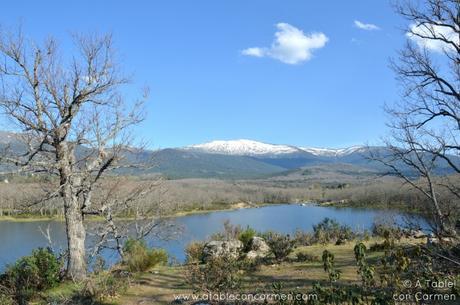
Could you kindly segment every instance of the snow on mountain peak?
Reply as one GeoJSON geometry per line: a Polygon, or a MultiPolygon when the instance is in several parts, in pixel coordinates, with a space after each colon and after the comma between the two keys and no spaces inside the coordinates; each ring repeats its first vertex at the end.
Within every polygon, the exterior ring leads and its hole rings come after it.
{"type": "Polygon", "coordinates": [[[235,155],[256,155],[277,154],[281,154],[296,153],[301,151],[297,148],[292,146],[284,145],[279,145],[269,144],[251,140],[243,139],[238,140],[220,141],[219,140],[206,143],[202,144],[193,145],[186,147],[186,149],[197,150],[210,153],[222,154],[235,155]]]}
{"type": "Polygon", "coordinates": [[[363,146],[351,146],[353,147],[335,149],[331,148],[324,148],[304,147],[300,147],[301,150],[305,151],[317,156],[338,157],[348,155],[355,152],[361,152],[367,149],[363,146]]]}
{"type": "Polygon", "coordinates": [[[206,143],[193,145],[185,147],[183,148],[185,149],[217,154],[238,155],[256,156],[263,155],[275,155],[297,153],[307,152],[316,156],[333,157],[339,157],[348,155],[355,152],[359,152],[364,150],[365,146],[354,146],[346,148],[338,148],[340,149],[328,148],[300,147],[289,145],[283,145],[271,144],[245,139],[241,139],[237,140],[231,140],[227,141],[217,140],[206,143]]]}

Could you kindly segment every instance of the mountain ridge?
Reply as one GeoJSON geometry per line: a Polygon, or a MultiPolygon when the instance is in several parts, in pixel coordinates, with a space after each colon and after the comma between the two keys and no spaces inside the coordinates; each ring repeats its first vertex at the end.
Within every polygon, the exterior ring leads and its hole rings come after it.
{"type": "Polygon", "coordinates": [[[272,154],[274,155],[300,153],[305,152],[318,156],[344,156],[357,151],[363,151],[367,147],[359,145],[342,148],[328,148],[308,147],[280,144],[274,144],[246,139],[238,139],[236,140],[216,140],[209,142],[182,147],[182,149],[206,152],[220,154],[253,156],[268,155],[272,154]]]}
{"type": "MultiPolygon", "coordinates": [[[[383,155],[387,154],[388,150],[384,147],[375,146],[371,147],[359,146],[353,146],[346,148],[327,148],[299,147],[292,145],[271,144],[245,139],[224,141],[219,140],[176,148],[169,148],[154,150],[143,150],[135,152],[128,149],[125,152],[124,164],[143,163],[150,165],[145,168],[129,168],[116,170],[112,173],[119,175],[161,175],[170,179],[195,178],[242,179],[255,179],[286,175],[295,172],[304,174],[308,172],[308,168],[317,167],[329,168],[329,172],[337,171],[339,167],[335,166],[340,164],[353,168],[347,172],[354,172],[358,175],[365,171],[368,176],[370,171],[376,174],[386,173],[388,169],[378,162],[369,160],[367,154],[369,149],[383,155]]],[[[20,153],[24,151],[24,146],[20,140],[20,134],[0,131],[0,151],[8,146],[20,153]]],[[[448,173],[448,167],[440,162],[439,173],[448,173]]],[[[10,165],[0,163],[0,170],[9,170],[10,165]]],[[[77,153],[81,153],[90,148],[83,146],[78,149],[77,153]]]]}

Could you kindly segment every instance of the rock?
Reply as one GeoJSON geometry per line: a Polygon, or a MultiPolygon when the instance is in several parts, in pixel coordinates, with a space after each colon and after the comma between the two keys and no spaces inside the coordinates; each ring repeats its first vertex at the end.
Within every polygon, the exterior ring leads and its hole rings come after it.
{"type": "Polygon", "coordinates": [[[250,245],[251,245],[250,249],[251,251],[268,252],[270,251],[270,248],[263,238],[256,236],[254,236],[251,240],[250,245]]]}
{"type": "Polygon", "coordinates": [[[342,245],[346,243],[347,241],[347,239],[342,238],[338,238],[335,244],[336,245],[342,245]]]}
{"type": "Polygon", "coordinates": [[[115,277],[120,278],[127,278],[132,276],[132,273],[128,271],[119,269],[117,269],[112,272],[112,273],[115,277]]]}
{"type": "Polygon", "coordinates": [[[442,237],[441,239],[434,237],[429,237],[427,240],[427,244],[430,245],[436,245],[440,243],[440,242],[444,244],[454,244],[456,240],[450,237],[442,237]]]}
{"type": "Polygon", "coordinates": [[[205,244],[203,250],[203,259],[205,262],[211,258],[222,257],[220,256],[228,255],[234,258],[238,258],[243,247],[243,243],[238,240],[230,240],[228,241],[211,241],[205,244]]]}
{"type": "Polygon", "coordinates": [[[427,245],[434,245],[439,243],[439,240],[435,237],[429,237],[427,240],[427,245]]]}
{"type": "Polygon", "coordinates": [[[246,258],[250,259],[263,258],[269,255],[270,251],[270,248],[263,238],[256,236],[255,236],[251,239],[250,244],[250,248],[247,254],[246,253],[246,258]]]}
{"type": "Polygon", "coordinates": [[[408,233],[408,237],[411,238],[419,239],[422,238],[426,237],[426,235],[423,231],[419,230],[410,230],[408,233]]]}

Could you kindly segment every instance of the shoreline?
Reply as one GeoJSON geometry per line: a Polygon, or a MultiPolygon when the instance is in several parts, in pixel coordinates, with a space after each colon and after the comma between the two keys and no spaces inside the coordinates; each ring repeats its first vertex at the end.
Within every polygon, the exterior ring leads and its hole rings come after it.
{"type": "MultiPolygon", "coordinates": [[[[197,208],[189,210],[181,210],[163,215],[162,218],[171,218],[188,216],[192,215],[207,214],[215,212],[234,211],[242,209],[258,208],[275,205],[313,205],[321,207],[342,208],[347,208],[389,210],[389,206],[371,206],[373,205],[366,206],[353,204],[352,202],[336,201],[317,202],[307,200],[309,201],[286,203],[287,202],[271,203],[251,203],[241,202],[229,204],[226,207],[221,204],[217,204],[216,208],[202,209],[197,208]]],[[[64,222],[65,220],[63,215],[55,216],[44,216],[29,214],[22,214],[15,216],[0,216],[0,222],[28,222],[53,221],[64,222]]],[[[400,207],[395,207],[395,212],[419,214],[421,212],[414,211],[409,209],[405,209],[400,207]]],[[[99,216],[87,216],[85,221],[100,221],[104,219],[99,216]]],[[[134,220],[134,217],[125,216],[117,218],[119,220],[134,220]]]]}
{"type": "MultiPolygon", "coordinates": [[[[287,204],[298,204],[296,203],[250,203],[241,202],[237,203],[229,204],[228,207],[225,207],[213,209],[195,209],[175,212],[168,214],[162,216],[165,218],[183,217],[185,216],[201,214],[206,214],[214,212],[232,211],[236,210],[254,208],[258,208],[272,205],[287,204]]],[[[51,216],[29,215],[19,215],[17,216],[0,216],[0,222],[27,222],[50,221],[56,221],[63,222],[65,221],[64,216],[51,216]]],[[[99,221],[104,219],[99,216],[88,216],[84,221],[99,221]]],[[[120,217],[119,220],[133,220],[133,217],[120,217]]]]}

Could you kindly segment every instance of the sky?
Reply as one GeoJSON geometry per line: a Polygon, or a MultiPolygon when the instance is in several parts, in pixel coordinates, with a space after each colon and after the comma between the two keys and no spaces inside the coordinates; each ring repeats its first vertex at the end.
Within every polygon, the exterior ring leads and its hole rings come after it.
{"type": "Polygon", "coordinates": [[[383,110],[383,104],[397,102],[399,90],[388,61],[403,47],[406,37],[402,29],[405,23],[393,10],[389,0],[311,1],[238,0],[226,1],[205,0],[183,1],[29,1],[17,0],[4,2],[0,11],[0,25],[10,28],[22,23],[24,35],[39,41],[50,35],[65,42],[70,33],[111,32],[125,72],[133,76],[132,94],[146,85],[150,88],[150,97],[146,106],[147,118],[135,132],[153,148],[176,147],[215,140],[250,139],[270,143],[322,147],[339,147],[378,142],[387,132],[385,125],[387,118],[383,110]]]}

